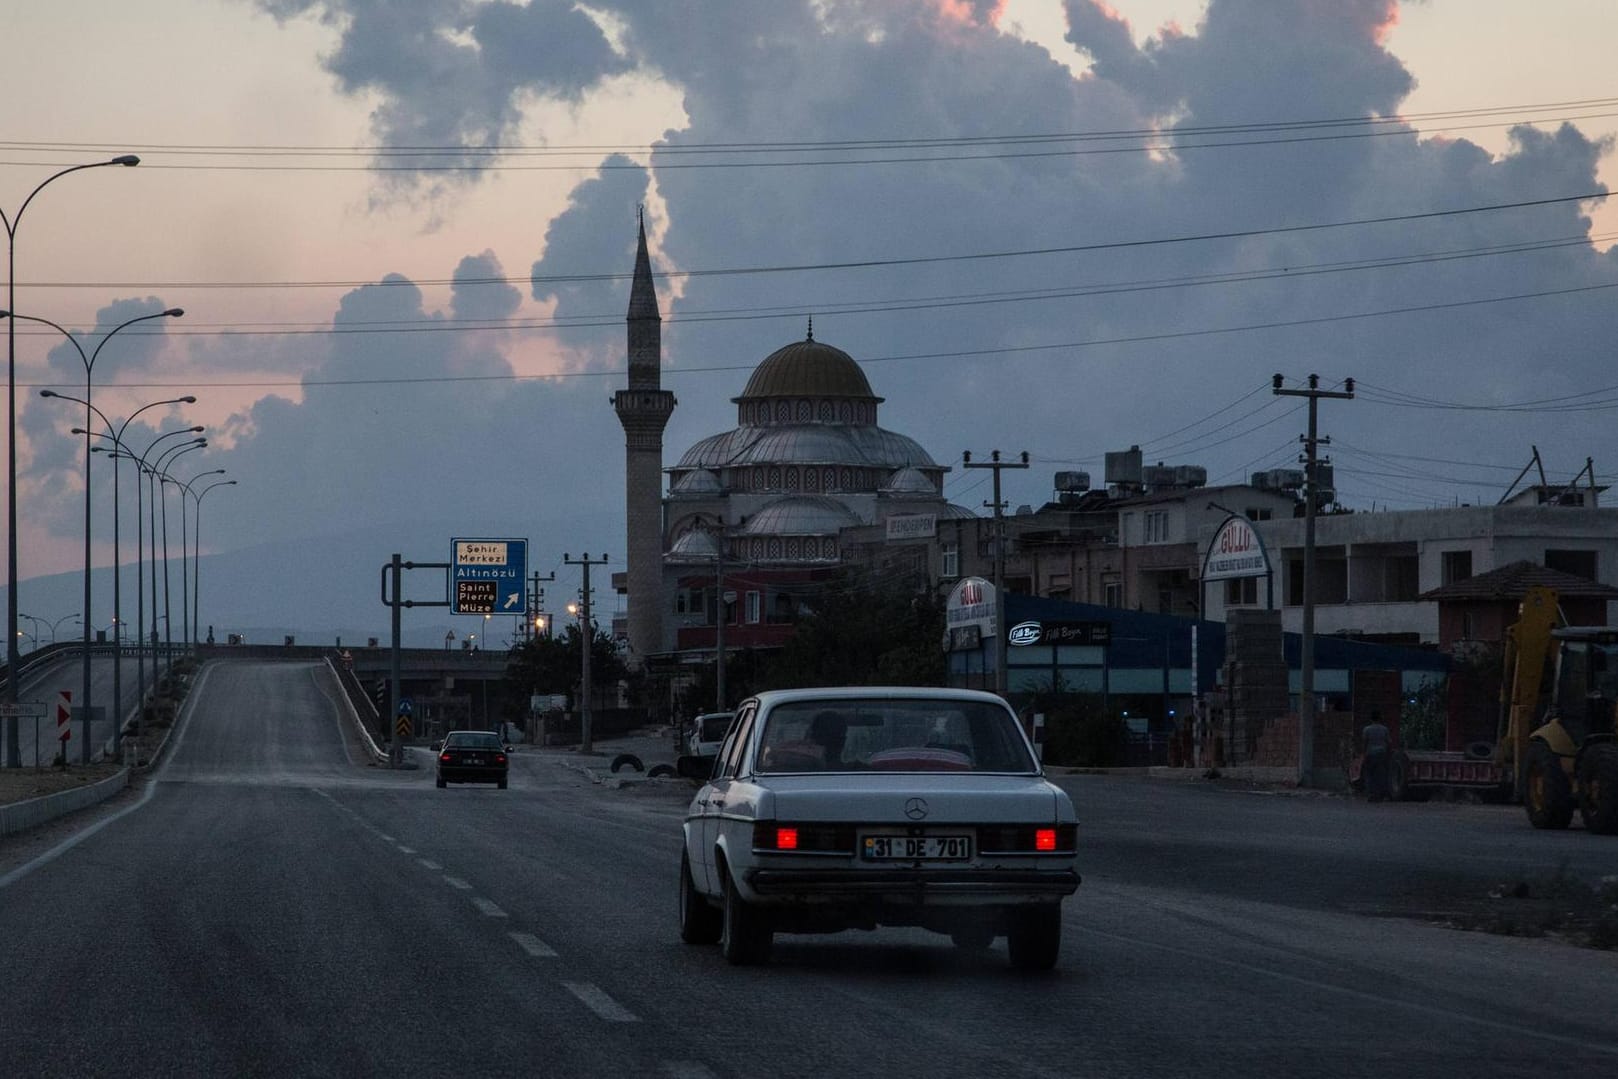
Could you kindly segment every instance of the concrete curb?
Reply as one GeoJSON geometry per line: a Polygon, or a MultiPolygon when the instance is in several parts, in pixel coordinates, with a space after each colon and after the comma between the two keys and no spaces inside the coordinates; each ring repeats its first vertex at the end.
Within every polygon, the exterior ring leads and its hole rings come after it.
{"type": "Polygon", "coordinates": [[[21,832],[65,815],[101,802],[119,793],[129,785],[130,769],[125,766],[112,776],[85,787],[55,793],[20,802],[0,806],[0,836],[21,832]]]}
{"type": "Polygon", "coordinates": [[[379,747],[361,719],[347,693],[342,691],[341,677],[328,656],[324,659],[325,665],[337,684],[340,698],[372,758],[374,763],[383,764],[391,763],[391,756],[379,747]]]}

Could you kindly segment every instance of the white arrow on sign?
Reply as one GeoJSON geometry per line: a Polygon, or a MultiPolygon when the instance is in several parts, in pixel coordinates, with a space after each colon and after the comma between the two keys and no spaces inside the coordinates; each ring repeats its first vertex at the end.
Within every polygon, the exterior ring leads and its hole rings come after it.
{"type": "Polygon", "coordinates": [[[509,594],[506,601],[503,605],[505,609],[509,609],[518,603],[521,598],[520,594],[516,593],[509,594]]]}

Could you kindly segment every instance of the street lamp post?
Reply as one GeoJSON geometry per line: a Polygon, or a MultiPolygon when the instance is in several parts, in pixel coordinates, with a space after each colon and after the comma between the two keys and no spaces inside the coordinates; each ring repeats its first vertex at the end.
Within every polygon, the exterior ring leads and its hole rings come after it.
{"type": "MultiPolygon", "coordinates": [[[[142,467],[146,473],[151,500],[149,504],[150,522],[151,607],[153,612],[152,625],[152,679],[154,692],[158,684],[159,674],[159,652],[156,628],[158,619],[157,606],[157,532],[158,500],[161,490],[158,480],[162,459],[182,447],[193,447],[206,445],[206,439],[198,437],[164,450],[149,462],[148,458],[159,443],[176,435],[203,430],[199,427],[165,433],[153,440],[141,458],[142,467]]],[[[165,575],[167,566],[165,544],[165,575]]]]}
{"type": "Polygon", "coordinates": [[[40,646],[40,626],[46,624],[43,620],[19,611],[19,618],[28,620],[34,624],[34,630],[30,637],[34,643],[34,651],[40,646]]]}
{"type": "MultiPolygon", "coordinates": [[[[132,421],[142,412],[154,407],[183,403],[195,404],[195,396],[187,396],[148,403],[132,413],[116,426],[98,409],[86,402],[80,402],[100,416],[108,431],[98,436],[109,440],[113,447],[108,457],[114,460],[113,495],[113,551],[114,627],[123,625],[121,605],[121,518],[119,502],[120,483],[116,460],[125,458],[138,461],[123,441],[123,436],[132,421]]],[[[122,644],[115,633],[113,748],[115,758],[121,749],[123,724],[122,663],[122,644]]],[[[137,701],[144,703],[144,668],[139,649],[143,642],[137,641],[137,671],[140,676],[137,701]]],[[[137,471],[137,538],[140,534],[139,476],[137,471]]],[[[45,390],[42,395],[77,402],[77,399],[45,390]]],[[[140,584],[137,580],[137,608],[140,604],[140,584]]],[[[104,452],[106,447],[94,447],[92,452],[104,452]]],[[[88,433],[75,428],[74,434],[88,433]]],[[[139,569],[141,559],[138,552],[137,563],[139,569]]]]}
{"type": "MultiPolygon", "coordinates": [[[[205,476],[223,474],[225,469],[215,469],[200,473],[187,482],[176,481],[176,486],[180,489],[182,508],[181,531],[182,565],[182,651],[188,652],[194,643],[195,628],[191,618],[190,576],[188,575],[186,555],[188,526],[188,497],[195,497],[190,486],[205,476]]],[[[194,575],[196,551],[193,547],[190,572],[194,575]]]]}
{"type": "MultiPolygon", "coordinates": [[[[91,759],[91,724],[92,720],[91,675],[92,588],[91,473],[91,415],[96,415],[110,428],[105,416],[91,404],[93,393],[93,368],[102,348],[122,330],[137,323],[164,317],[181,317],[184,311],[179,307],[127,319],[107,332],[88,356],[74,334],[51,320],[34,316],[22,316],[9,311],[11,323],[21,319],[51,326],[63,334],[78,354],[85,371],[85,420],[83,431],[85,439],[84,563],[83,600],[86,616],[83,628],[82,685],[83,744],[80,763],[89,764],[91,759]]],[[[47,390],[41,396],[63,398],[60,394],[47,390]]],[[[116,714],[120,702],[114,701],[115,727],[117,727],[116,714]]],[[[119,665],[115,657],[115,671],[119,665]]]]}
{"type": "MultiPolygon", "coordinates": [[[[144,519],[143,476],[147,469],[145,454],[137,454],[125,446],[113,456],[129,457],[135,463],[137,470],[136,484],[137,506],[136,532],[137,538],[137,642],[138,702],[143,707],[146,699],[146,687],[144,651],[147,646],[144,617],[145,603],[145,562],[143,523],[144,519]]],[[[188,433],[199,434],[204,428],[199,425],[161,433],[148,447],[147,454],[159,443],[171,437],[188,433]]],[[[155,564],[154,560],[153,623],[155,628],[155,564]]],[[[156,677],[156,659],[154,646],[153,672],[154,688],[156,677]]]]}
{"type": "MultiPolygon", "coordinates": [[[[203,497],[210,491],[218,487],[236,485],[238,481],[232,480],[216,480],[192,495],[196,503],[196,513],[193,522],[193,552],[192,565],[193,581],[191,591],[192,613],[191,621],[192,643],[193,647],[197,646],[200,627],[199,601],[200,589],[200,556],[201,544],[200,531],[201,509],[203,497]]],[[[226,470],[220,469],[214,473],[222,473],[226,470]]],[[[195,483],[199,477],[194,477],[191,482],[195,483]]]]}
{"type": "MultiPolygon", "coordinates": [[[[18,593],[18,550],[16,402],[16,353],[14,320],[8,320],[8,464],[9,474],[7,508],[7,643],[9,676],[6,681],[5,701],[13,705],[17,702],[19,657],[17,645],[18,593]]],[[[15,255],[17,230],[29,203],[50,183],[70,173],[105,166],[137,166],[140,159],[131,153],[107,160],[72,166],[54,173],[36,186],[23,201],[14,216],[8,218],[0,209],[0,222],[4,225],[8,240],[8,284],[6,310],[15,312],[15,255]]],[[[5,755],[7,768],[21,767],[19,719],[13,714],[6,719],[5,755]]]]}
{"type": "MultiPolygon", "coordinates": [[[[160,489],[163,544],[164,572],[164,650],[166,658],[172,663],[172,640],[171,589],[169,577],[169,561],[166,518],[166,486],[171,483],[177,487],[181,484],[165,470],[186,453],[205,448],[207,441],[199,439],[167,450],[160,456],[157,474],[160,489]]],[[[182,576],[185,570],[182,545],[182,576]]]]}

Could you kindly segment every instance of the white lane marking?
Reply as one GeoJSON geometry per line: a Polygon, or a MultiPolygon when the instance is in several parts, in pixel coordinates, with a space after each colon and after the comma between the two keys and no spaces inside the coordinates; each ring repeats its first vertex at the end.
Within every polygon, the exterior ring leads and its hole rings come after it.
{"type": "Polygon", "coordinates": [[[384,841],[390,843],[394,843],[396,842],[395,838],[384,833],[377,832],[378,836],[384,841]]]}
{"type": "Polygon", "coordinates": [[[552,958],[557,957],[557,953],[548,945],[532,934],[520,932],[512,932],[508,935],[516,942],[531,956],[539,958],[552,958]]]}
{"type": "Polygon", "coordinates": [[[409,855],[416,854],[416,849],[400,844],[397,849],[402,853],[409,855]]]}
{"type": "Polygon", "coordinates": [[[447,875],[443,878],[448,885],[459,890],[470,890],[472,886],[465,880],[447,875]]]}
{"type": "Polygon", "coordinates": [[[590,983],[562,982],[563,986],[599,1017],[610,1022],[638,1022],[639,1018],[619,1004],[598,987],[590,983]]]}
{"type": "Polygon", "coordinates": [[[418,859],[420,865],[427,869],[435,871],[441,870],[443,866],[437,862],[424,858],[418,859]]]}
{"type": "Polygon", "coordinates": [[[661,1071],[672,1079],[716,1079],[718,1074],[699,1062],[691,1061],[669,1061],[662,1064],[661,1071]]]}
{"type": "Polygon", "coordinates": [[[506,913],[492,901],[484,897],[472,896],[471,900],[485,916],[500,918],[509,917],[506,913]]]}

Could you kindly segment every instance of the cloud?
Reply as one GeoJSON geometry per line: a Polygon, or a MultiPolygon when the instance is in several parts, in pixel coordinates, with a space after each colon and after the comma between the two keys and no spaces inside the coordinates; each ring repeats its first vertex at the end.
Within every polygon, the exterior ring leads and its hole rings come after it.
{"type": "MultiPolygon", "coordinates": [[[[576,280],[630,270],[636,205],[656,195],[655,267],[710,271],[663,290],[667,385],[680,399],[665,439],[665,460],[735,422],[734,398],[754,364],[815,321],[815,334],[859,358],[883,404],[880,420],[949,462],[963,450],[1033,451],[1036,467],[1010,480],[1012,504],[1048,498],[1052,472],[1099,466],[1102,452],[1140,444],[1148,460],[1204,464],[1216,482],[1294,463],[1303,417],[1267,392],[1270,374],[1359,380],[1360,398],[1322,410],[1345,500],[1413,505],[1499,493],[1487,471],[1441,463],[1524,461],[1531,442],[1571,472],[1608,443],[1606,412],[1458,411],[1433,401],[1515,402],[1583,392],[1604,382],[1618,319],[1613,290],[1616,257],[1585,244],[1543,245],[1586,235],[1588,205],[1576,203],[1424,218],[1412,215],[1594,192],[1605,145],[1572,126],[1520,129],[1499,158],[1460,138],[1304,130],[1211,139],[1195,129],[1398,114],[1415,76],[1384,43],[1397,7],[1386,0],[1211,0],[1199,25],[1135,43],[1128,27],[1097,3],[1068,0],[1069,40],[1094,60],[1081,77],[996,26],[997,5],[929,0],[599,1],[620,52],[591,17],[567,3],[285,2],[260,4],[281,17],[317,13],[342,29],[328,66],[346,92],[375,95],[377,136],[390,147],[451,145],[466,164],[513,136],[532,97],[585,102],[606,77],[631,70],[675,89],[689,122],[664,134],[648,171],[623,158],[578,184],[532,257],[529,296],[574,321],[536,345],[573,377],[500,380],[526,336],[453,330],[457,320],[500,320],[519,310],[520,293],[473,281],[501,274],[493,254],[470,242],[445,313],[402,276],[350,292],[333,313],[334,336],[310,345],[302,400],[267,397],[231,421],[226,463],[255,512],[217,524],[222,545],[394,522],[402,535],[496,520],[531,521],[536,548],[622,547],[621,433],[607,403],[621,359],[628,280],[576,280]],[[1150,152],[1110,134],[1156,128],[1167,138],[1150,152]],[[999,258],[967,257],[1060,248],[1083,250],[999,258]],[[1318,227],[1389,216],[1388,224],[1318,227]]],[[[983,477],[956,472],[945,493],[975,508],[983,477]]],[[[267,340],[247,347],[269,358],[287,346],[267,340]]]]}

